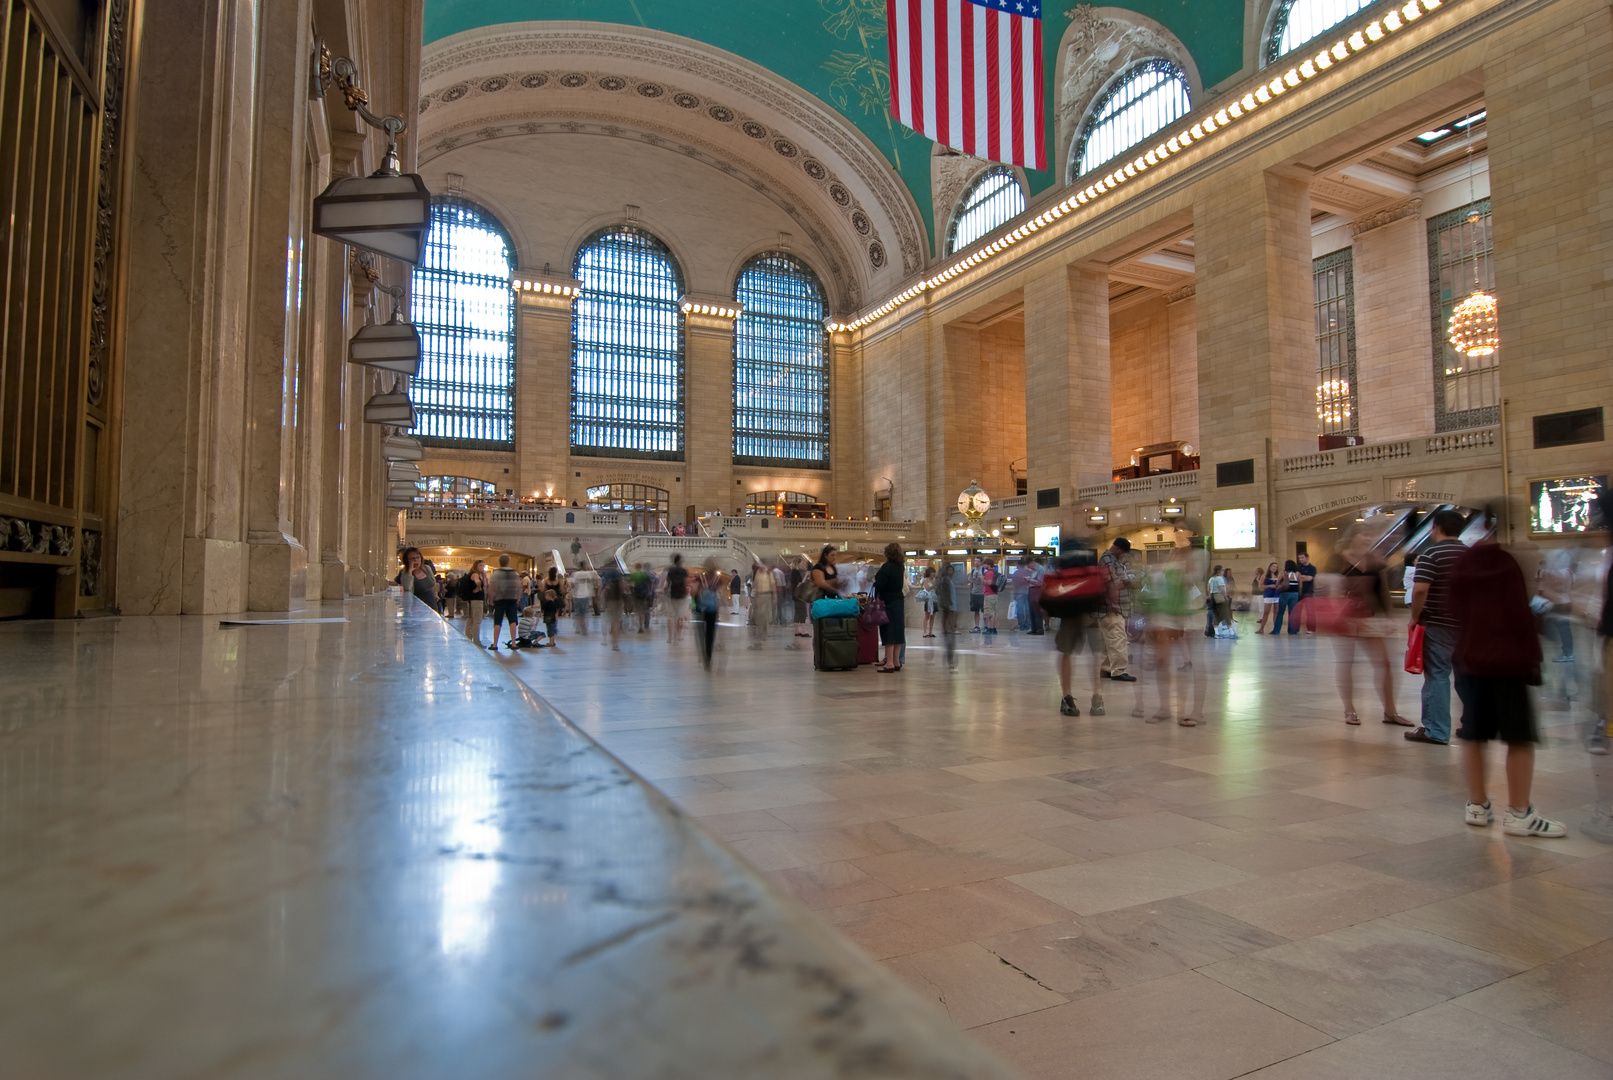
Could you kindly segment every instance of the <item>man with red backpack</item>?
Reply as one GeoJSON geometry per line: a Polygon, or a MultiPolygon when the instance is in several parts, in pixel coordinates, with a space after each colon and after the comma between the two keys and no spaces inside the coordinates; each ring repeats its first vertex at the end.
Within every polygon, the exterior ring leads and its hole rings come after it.
{"type": "Polygon", "coordinates": [[[1072,694],[1072,655],[1084,647],[1088,655],[1092,690],[1089,712],[1092,716],[1105,716],[1104,700],[1098,690],[1099,680],[1098,666],[1104,647],[1097,616],[1106,608],[1107,573],[1098,565],[1095,550],[1078,540],[1072,539],[1063,543],[1051,569],[1042,577],[1040,603],[1047,614],[1059,619],[1055,640],[1061,696],[1060,711],[1063,716],[1077,717],[1081,715],[1072,694]]]}

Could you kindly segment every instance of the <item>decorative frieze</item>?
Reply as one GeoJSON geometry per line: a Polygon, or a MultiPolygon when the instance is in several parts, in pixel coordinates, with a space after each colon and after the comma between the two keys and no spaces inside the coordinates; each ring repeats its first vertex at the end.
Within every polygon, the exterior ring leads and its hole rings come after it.
{"type": "Polygon", "coordinates": [[[1362,217],[1351,222],[1352,237],[1357,237],[1400,220],[1420,216],[1422,201],[1421,197],[1413,197],[1362,217]]]}

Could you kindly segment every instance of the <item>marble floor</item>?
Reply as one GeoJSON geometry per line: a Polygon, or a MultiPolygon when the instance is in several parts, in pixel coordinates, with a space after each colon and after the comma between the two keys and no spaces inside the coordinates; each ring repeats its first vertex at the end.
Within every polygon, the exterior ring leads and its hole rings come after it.
{"type": "MultiPolygon", "coordinates": [[[[806,642],[779,631],[753,651],[741,626],[724,625],[712,672],[698,666],[691,637],[671,646],[662,628],[627,636],[619,653],[565,625],[557,649],[498,655],[498,660],[773,880],[1031,1077],[1158,1080],[1550,1077],[1567,1080],[1613,1077],[1613,847],[1587,833],[1596,806],[1613,798],[1608,759],[1583,752],[1569,666],[1556,666],[1540,698],[1547,740],[1538,757],[1534,803],[1571,826],[1566,840],[1519,839],[1465,825],[1459,750],[1405,743],[1401,729],[1380,724],[1365,668],[1358,668],[1361,727],[1341,723],[1333,641],[1309,636],[1194,642],[1194,672],[1209,691],[1202,727],[1153,722],[1159,670],[1132,688],[1110,683],[1105,717],[1059,717],[1050,637],[962,635],[956,673],[933,642],[916,637],[903,673],[813,673],[806,642]]],[[[1400,711],[1416,717],[1418,679],[1399,675],[1400,711]]],[[[1087,714],[1089,685],[1078,669],[1077,700],[1087,714]]]]}

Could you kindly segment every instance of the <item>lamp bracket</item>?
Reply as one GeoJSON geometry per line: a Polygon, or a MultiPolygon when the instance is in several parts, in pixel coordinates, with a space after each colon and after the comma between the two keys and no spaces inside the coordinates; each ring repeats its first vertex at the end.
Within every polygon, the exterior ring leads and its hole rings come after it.
{"type": "Polygon", "coordinates": [[[397,138],[407,127],[407,120],[400,115],[392,114],[381,116],[369,109],[369,96],[362,87],[356,63],[346,57],[332,57],[323,39],[316,39],[314,59],[313,94],[314,98],[323,98],[325,84],[334,83],[341,93],[346,107],[360,116],[366,123],[385,132],[388,140],[387,152],[380,173],[397,175],[397,138]]]}

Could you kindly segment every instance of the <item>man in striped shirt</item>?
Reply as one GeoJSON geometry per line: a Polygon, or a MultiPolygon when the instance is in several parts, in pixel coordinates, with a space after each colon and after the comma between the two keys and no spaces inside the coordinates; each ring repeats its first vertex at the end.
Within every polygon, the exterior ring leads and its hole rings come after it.
{"type": "Polygon", "coordinates": [[[1412,598],[1412,623],[1424,626],[1424,685],[1422,691],[1422,725],[1404,736],[1409,741],[1448,746],[1451,733],[1450,699],[1451,695],[1452,658],[1460,626],[1450,596],[1451,573],[1456,561],[1468,550],[1459,538],[1467,523],[1462,515],[1452,510],[1441,510],[1433,516],[1431,533],[1434,542],[1418,555],[1412,598]]]}

